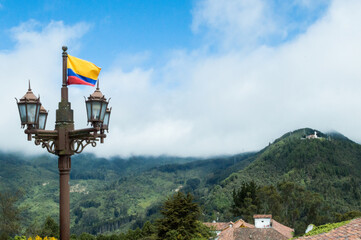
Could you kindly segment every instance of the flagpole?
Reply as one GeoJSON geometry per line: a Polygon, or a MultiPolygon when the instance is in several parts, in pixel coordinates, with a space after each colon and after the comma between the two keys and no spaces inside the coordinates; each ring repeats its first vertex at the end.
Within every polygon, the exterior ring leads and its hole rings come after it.
{"type": "Polygon", "coordinates": [[[56,112],[56,126],[55,128],[58,134],[58,137],[56,141],[56,146],[55,153],[59,156],[58,160],[59,180],[59,214],[60,236],[60,240],[70,240],[70,187],[69,183],[70,179],[71,161],[71,155],[75,154],[71,147],[71,140],[68,133],[74,130],[73,113],[70,102],[68,100],[67,75],[67,60],[68,56],[67,52],[67,47],[63,45],[62,49],[63,51],[62,55],[63,61],[63,74],[61,93],[61,101],[59,104],[59,108],[56,112]]]}

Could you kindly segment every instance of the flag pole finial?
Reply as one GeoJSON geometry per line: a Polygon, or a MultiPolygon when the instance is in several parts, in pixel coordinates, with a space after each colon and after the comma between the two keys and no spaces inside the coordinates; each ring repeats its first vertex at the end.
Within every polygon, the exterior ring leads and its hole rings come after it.
{"type": "Polygon", "coordinates": [[[97,81],[97,86],[96,90],[99,90],[99,78],[97,81]]]}

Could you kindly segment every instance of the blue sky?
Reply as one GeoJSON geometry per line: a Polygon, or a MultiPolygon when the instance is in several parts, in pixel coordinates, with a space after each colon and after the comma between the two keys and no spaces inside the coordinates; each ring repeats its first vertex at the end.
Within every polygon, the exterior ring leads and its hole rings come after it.
{"type": "Polygon", "coordinates": [[[105,68],[108,65],[120,54],[128,55],[133,53],[152,52],[155,57],[166,54],[170,49],[185,48],[191,48],[197,45],[197,39],[194,38],[190,27],[192,19],[191,11],[192,7],[192,1],[187,0],[165,1],[157,0],[153,1],[136,0],[132,1],[1,1],[0,18],[1,39],[4,39],[0,43],[0,49],[8,49],[13,47],[14,43],[9,35],[9,29],[32,19],[40,23],[40,27],[47,24],[51,21],[62,21],[69,26],[80,22],[85,22],[90,25],[90,29],[82,38],[81,57],[98,60],[105,68]]]}
{"type": "MultiPolygon", "coordinates": [[[[68,45],[71,55],[93,62],[102,68],[100,77],[103,94],[112,99],[110,104],[113,108],[110,131],[105,143],[95,149],[86,149],[101,155],[156,155],[163,154],[187,156],[204,156],[239,153],[244,151],[259,150],[286,132],[305,127],[315,128],[322,131],[336,130],[356,141],[361,142],[361,96],[358,91],[361,87],[361,49],[360,16],[361,2],[357,0],[292,0],[288,1],[274,0],[184,0],[162,1],[158,0],[106,1],[20,1],[0,0],[0,76],[3,88],[8,90],[0,97],[1,102],[7,102],[9,114],[0,120],[1,125],[9,126],[4,132],[15,137],[9,140],[0,140],[0,149],[14,151],[20,146],[25,152],[40,153],[41,149],[26,141],[20,126],[14,97],[21,97],[26,91],[27,80],[31,78],[34,94],[40,94],[44,107],[50,110],[47,129],[53,129],[61,81],[61,45],[68,45]]],[[[83,97],[95,90],[88,87],[69,86],[69,91],[77,128],[86,127],[86,117],[83,97]]]]}
{"type": "MultiPolygon", "coordinates": [[[[98,62],[104,67],[110,66],[115,59],[122,56],[127,57],[132,54],[147,53],[151,55],[152,64],[164,64],[169,52],[179,49],[192,50],[200,47],[205,42],[204,38],[207,33],[207,26],[201,26],[200,30],[195,33],[191,28],[193,18],[192,14],[196,8],[202,5],[204,1],[184,0],[176,0],[172,1],[156,0],[149,1],[145,0],[93,1],[18,1],[2,0],[0,12],[0,36],[2,40],[0,44],[0,49],[5,50],[13,48],[15,43],[9,33],[10,29],[30,20],[35,20],[38,24],[37,28],[42,28],[51,21],[63,21],[67,26],[82,22],[89,24],[89,29],[81,40],[81,48],[79,52],[84,59],[93,59],[98,62]]],[[[267,7],[272,9],[272,13],[275,21],[279,22],[288,33],[281,36],[277,33],[263,36],[255,43],[260,44],[276,45],[289,40],[306,30],[308,26],[322,16],[328,5],[328,1],[320,1],[311,7],[300,2],[273,0],[275,1],[267,1],[267,7]]],[[[209,46],[208,50],[218,52],[218,44],[214,43],[209,46]]],[[[146,66],[150,67],[149,62],[143,62],[146,66]]],[[[69,45],[70,53],[73,46],[69,45]]]]}

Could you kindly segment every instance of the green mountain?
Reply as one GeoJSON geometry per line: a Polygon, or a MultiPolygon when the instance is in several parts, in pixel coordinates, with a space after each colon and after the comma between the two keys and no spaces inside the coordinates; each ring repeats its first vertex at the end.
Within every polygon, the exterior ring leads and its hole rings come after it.
{"type": "MultiPolygon", "coordinates": [[[[293,183],[303,192],[314,193],[321,197],[324,204],[327,204],[328,210],[321,214],[331,218],[332,213],[345,213],[351,211],[361,211],[361,146],[355,143],[338,133],[334,133],[326,134],[316,131],[318,138],[314,139],[307,139],[306,136],[313,135],[315,130],[307,128],[287,133],[262,150],[254,156],[255,160],[245,168],[232,174],[213,189],[206,204],[206,209],[211,210],[216,210],[221,217],[229,217],[229,211],[233,203],[233,191],[239,189],[243,183],[255,182],[259,187],[268,186],[275,186],[280,193],[280,184],[289,183],[293,183]]],[[[303,193],[298,192],[294,199],[301,198],[303,193]]],[[[304,221],[308,221],[305,216],[304,221]]],[[[207,215],[211,215],[210,211],[207,215]]],[[[297,214],[302,215],[302,212],[297,214]]]]}

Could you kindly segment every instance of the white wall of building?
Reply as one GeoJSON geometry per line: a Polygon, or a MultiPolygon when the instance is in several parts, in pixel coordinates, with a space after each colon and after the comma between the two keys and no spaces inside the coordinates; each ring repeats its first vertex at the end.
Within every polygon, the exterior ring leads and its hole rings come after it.
{"type": "Polygon", "coordinates": [[[258,228],[270,228],[271,226],[271,218],[256,218],[255,221],[255,227],[258,228]]]}

